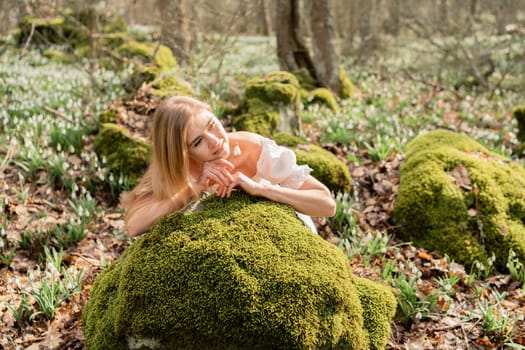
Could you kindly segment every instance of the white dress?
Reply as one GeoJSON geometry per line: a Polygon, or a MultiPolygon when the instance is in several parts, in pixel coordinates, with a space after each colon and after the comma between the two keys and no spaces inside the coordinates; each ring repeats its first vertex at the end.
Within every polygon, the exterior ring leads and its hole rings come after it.
{"type": "MultiPolygon", "coordinates": [[[[252,178],[255,182],[270,184],[274,186],[280,186],[294,189],[298,188],[307,180],[312,169],[306,165],[297,165],[296,156],[294,152],[288,148],[277,145],[273,140],[261,136],[261,151],[259,159],[257,163],[257,170],[256,175],[252,178]]],[[[298,218],[302,220],[307,227],[315,233],[317,233],[316,228],[310,216],[297,212],[298,218]]]]}

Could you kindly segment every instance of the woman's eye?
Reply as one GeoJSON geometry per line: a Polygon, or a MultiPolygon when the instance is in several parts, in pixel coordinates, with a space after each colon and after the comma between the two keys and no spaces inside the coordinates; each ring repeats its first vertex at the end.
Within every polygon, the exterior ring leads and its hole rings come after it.
{"type": "Polygon", "coordinates": [[[196,147],[201,143],[202,139],[203,138],[199,138],[193,145],[193,147],[196,147]]]}

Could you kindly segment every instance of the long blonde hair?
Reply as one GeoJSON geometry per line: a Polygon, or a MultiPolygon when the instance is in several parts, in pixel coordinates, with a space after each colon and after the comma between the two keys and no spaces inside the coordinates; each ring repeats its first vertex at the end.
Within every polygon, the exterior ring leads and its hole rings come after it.
{"type": "Polygon", "coordinates": [[[187,133],[188,121],[205,110],[211,111],[211,107],[207,104],[190,97],[180,96],[173,96],[163,100],[159,105],[154,113],[151,133],[152,155],[151,162],[148,169],[134,190],[123,197],[123,203],[129,214],[143,205],[150,199],[163,200],[169,198],[179,192],[191,188],[195,194],[195,190],[190,179],[190,162],[187,143],[187,133]]]}

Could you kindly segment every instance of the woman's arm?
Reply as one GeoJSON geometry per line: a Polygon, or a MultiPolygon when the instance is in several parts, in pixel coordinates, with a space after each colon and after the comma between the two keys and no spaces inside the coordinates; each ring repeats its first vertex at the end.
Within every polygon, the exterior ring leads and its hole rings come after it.
{"type": "Polygon", "coordinates": [[[299,212],[310,216],[331,217],[335,215],[336,209],[336,204],[329,190],[320,182],[311,176],[297,189],[257,183],[240,172],[233,174],[234,181],[227,187],[222,188],[218,191],[218,195],[229,197],[233,189],[238,186],[251,195],[260,196],[279,202],[291,205],[299,212]]]}
{"type": "Polygon", "coordinates": [[[149,230],[154,222],[160,218],[183,208],[189,201],[192,195],[191,189],[188,187],[187,189],[180,192],[168,199],[162,200],[156,200],[152,197],[149,199],[136,204],[129,209],[126,218],[126,228],[129,235],[133,237],[149,230]]]}

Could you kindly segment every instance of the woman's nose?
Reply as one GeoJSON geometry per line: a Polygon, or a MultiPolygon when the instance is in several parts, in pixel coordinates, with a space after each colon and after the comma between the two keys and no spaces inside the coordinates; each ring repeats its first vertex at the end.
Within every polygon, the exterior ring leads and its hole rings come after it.
{"type": "Polygon", "coordinates": [[[207,132],[207,137],[209,141],[210,146],[215,147],[219,141],[219,138],[217,136],[210,132],[207,132]]]}

